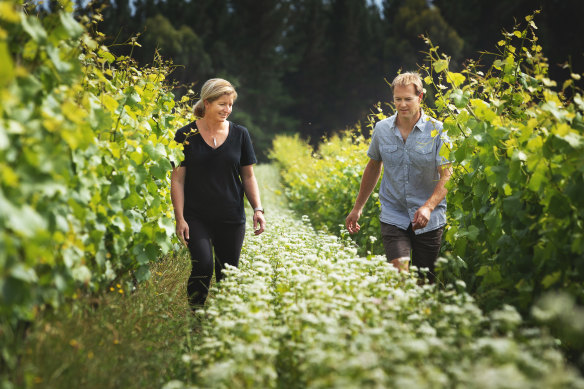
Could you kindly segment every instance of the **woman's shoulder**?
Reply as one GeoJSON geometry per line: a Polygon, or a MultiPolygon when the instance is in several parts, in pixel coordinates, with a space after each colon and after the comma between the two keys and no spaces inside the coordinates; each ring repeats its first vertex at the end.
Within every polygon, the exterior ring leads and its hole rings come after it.
{"type": "Polygon", "coordinates": [[[248,130],[245,126],[232,122],[230,122],[232,126],[232,129],[239,133],[244,133],[248,132],[248,130]]]}
{"type": "Polygon", "coordinates": [[[241,138],[250,136],[249,133],[248,129],[244,126],[233,122],[229,122],[231,123],[231,128],[234,132],[235,135],[241,138]]]}
{"type": "Polygon", "coordinates": [[[174,140],[179,143],[183,143],[186,139],[188,135],[197,129],[196,122],[197,121],[194,121],[178,129],[175,134],[174,140]]]}

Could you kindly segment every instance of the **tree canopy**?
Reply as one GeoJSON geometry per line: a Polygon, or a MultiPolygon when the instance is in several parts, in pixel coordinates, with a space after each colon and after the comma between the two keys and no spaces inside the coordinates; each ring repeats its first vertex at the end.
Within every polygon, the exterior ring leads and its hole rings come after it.
{"type": "MultiPolygon", "coordinates": [[[[399,71],[416,70],[427,49],[421,36],[425,35],[451,57],[451,65],[461,65],[466,58],[477,58],[480,51],[494,50],[502,29],[511,29],[515,22],[540,7],[542,11],[536,20],[551,67],[550,72],[556,79],[570,75],[558,65],[569,60],[576,69],[584,69],[584,43],[581,39],[584,27],[576,19],[584,10],[583,2],[573,0],[522,0],[510,3],[503,0],[492,0],[487,3],[476,0],[384,0],[380,3],[365,0],[137,0],[110,0],[102,11],[104,17],[98,29],[107,35],[110,48],[116,54],[130,54],[142,64],[152,63],[156,49],[163,58],[172,59],[176,67],[172,75],[176,83],[175,93],[179,98],[190,89],[197,91],[206,79],[219,76],[231,80],[240,93],[232,119],[249,127],[261,157],[265,156],[275,133],[297,133],[316,142],[324,135],[344,128],[364,119],[378,101],[389,101],[391,91],[384,80],[391,81],[399,71]],[[135,35],[141,47],[121,45],[135,35]]],[[[78,13],[92,13],[92,8],[79,5],[78,13]]]]}

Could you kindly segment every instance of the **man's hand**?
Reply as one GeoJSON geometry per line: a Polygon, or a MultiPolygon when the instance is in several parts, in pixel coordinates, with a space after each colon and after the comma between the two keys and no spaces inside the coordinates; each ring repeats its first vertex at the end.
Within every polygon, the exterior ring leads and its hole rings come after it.
{"type": "Polygon", "coordinates": [[[415,230],[424,228],[428,224],[432,210],[428,206],[424,205],[418,209],[414,215],[414,217],[412,223],[412,228],[415,232],[415,230]]]}
{"type": "Polygon", "coordinates": [[[189,227],[187,223],[184,219],[177,221],[176,226],[176,233],[179,238],[180,241],[186,246],[188,246],[189,234],[189,227]]]}
{"type": "Polygon", "coordinates": [[[360,228],[360,226],[357,222],[363,212],[360,210],[353,209],[349,214],[346,219],[346,227],[350,234],[353,234],[359,232],[360,228]]]}
{"type": "Polygon", "coordinates": [[[263,212],[259,211],[255,211],[253,217],[254,234],[256,235],[260,235],[265,229],[266,223],[265,218],[263,212]]]}

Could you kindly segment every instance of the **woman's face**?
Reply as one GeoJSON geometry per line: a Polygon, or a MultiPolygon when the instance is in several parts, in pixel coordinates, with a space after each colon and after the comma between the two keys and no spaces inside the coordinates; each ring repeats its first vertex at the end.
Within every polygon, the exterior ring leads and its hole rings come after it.
{"type": "Polygon", "coordinates": [[[205,119],[222,122],[226,120],[232,111],[233,104],[233,100],[232,95],[224,95],[219,98],[213,102],[205,101],[205,119]]]}

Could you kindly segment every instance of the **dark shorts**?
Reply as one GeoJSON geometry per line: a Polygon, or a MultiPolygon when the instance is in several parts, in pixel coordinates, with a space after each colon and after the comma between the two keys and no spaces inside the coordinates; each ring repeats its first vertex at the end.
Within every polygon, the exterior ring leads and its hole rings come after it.
{"type": "Polygon", "coordinates": [[[434,266],[440,250],[442,237],[444,228],[442,227],[422,234],[416,235],[412,229],[411,223],[407,230],[404,230],[392,225],[381,222],[381,232],[385,251],[388,261],[402,257],[406,257],[411,258],[413,265],[419,268],[429,268],[431,273],[434,274],[434,266]]]}

